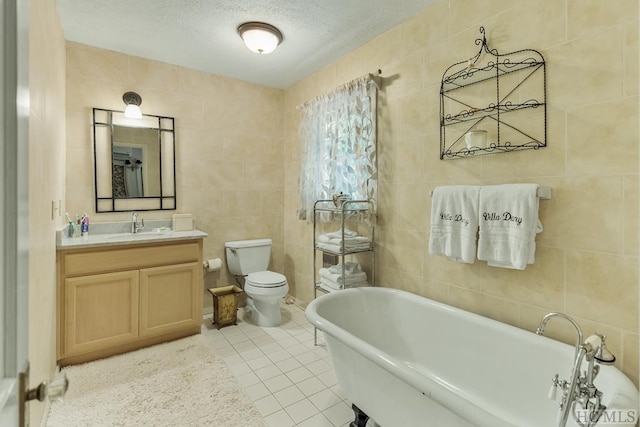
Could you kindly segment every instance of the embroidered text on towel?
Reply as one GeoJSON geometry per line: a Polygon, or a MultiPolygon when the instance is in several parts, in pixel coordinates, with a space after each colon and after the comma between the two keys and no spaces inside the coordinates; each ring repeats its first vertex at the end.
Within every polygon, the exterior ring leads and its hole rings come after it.
{"type": "Polygon", "coordinates": [[[466,227],[470,224],[471,220],[468,218],[464,218],[462,214],[453,214],[441,212],[440,217],[443,221],[447,221],[460,222],[466,227]]]}
{"type": "Polygon", "coordinates": [[[501,215],[495,212],[484,212],[483,217],[485,221],[500,221],[498,220],[506,221],[510,221],[514,222],[519,226],[522,224],[523,218],[522,216],[516,216],[509,212],[505,212],[501,215]]]}

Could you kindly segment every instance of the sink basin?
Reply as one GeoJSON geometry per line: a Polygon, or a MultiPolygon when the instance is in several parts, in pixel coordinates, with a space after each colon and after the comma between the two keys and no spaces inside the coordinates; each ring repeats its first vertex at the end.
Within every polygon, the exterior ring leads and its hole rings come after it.
{"type": "Polygon", "coordinates": [[[171,234],[171,231],[146,231],[148,232],[128,233],[123,233],[108,235],[103,238],[109,240],[121,240],[125,241],[130,240],[140,240],[158,238],[171,234]]]}

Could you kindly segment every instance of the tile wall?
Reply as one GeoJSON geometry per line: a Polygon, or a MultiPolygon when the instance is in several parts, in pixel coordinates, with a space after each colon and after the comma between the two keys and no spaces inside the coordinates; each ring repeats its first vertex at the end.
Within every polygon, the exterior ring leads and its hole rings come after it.
{"type": "MultiPolygon", "coordinates": [[[[122,94],[127,91],[135,91],[142,96],[142,113],[175,117],[176,127],[176,164],[178,207],[177,211],[155,212],[141,212],[139,216],[145,219],[169,219],[173,213],[190,213],[194,215],[195,227],[209,234],[204,241],[204,259],[224,258],[224,241],[265,237],[273,239],[271,269],[283,271],[284,228],[283,223],[284,190],[282,119],[284,91],[274,89],[76,43],[67,42],[67,204],[69,212],[89,212],[92,222],[128,221],[131,213],[94,213],[91,117],[93,107],[123,111],[122,94]]],[[[221,273],[206,273],[204,286],[211,287],[232,283],[224,268],[221,273]]],[[[211,295],[205,294],[204,303],[211,307],[211,295]]]]}
{"type": "MultiPolygon", "coordinates": [[[[530,330],[547,311],[561,310],[577,318],[587,334],[597,331],[605,333],[623,371],[638,382],[638,3],[633,0],[619,0],[614,9],[597,0],[439,0],[412,18],[284,91],[260,86],[73,43],[67,43],[67,159],[66,203],[69,212],[93,211],[91,140],[91,107],[122,109],[121,94],[131,89],[143,96],[142,112],[174,116],[177,124],[178,213],[194,213],[197,227],[209,233],[205,243],[205,258],[224,257],[223,243],[227,240],[268,236],[274,239],[273,269],[287,274],[292,291],[302,303],[312,299],[311,227],[296,218],[296,190],[299,165],[297,131],[299,118],[296,106],[351,79],[382,68],[384,79],[379,101],[379,223],[376,246],[378,283],[414,292],[530,330]],[[547,63],[547,149],[452,161],[439,161],[439,86],[443,71],[451,64],[476,54],[475,40],[480,26],[486,27],[489,44],[503,53],[528,47],[542,51],[547,63]],[[536,263],[523,272],[489,268],[483,263],[460,265],[427,254],[431,189],[440,184],[495,184],[508,182],[534,182],[553,188],[553,199],[541,203],[540,213],[545,229],[539,237],[536,263]]],[[[93,222],[128,220],[128,214],[93,214],[93,222]]],[[[572,343],[571,330],[550,324],[550,334],[572,343]]],[[[221,276],[208,274],[205,280],[211,287],[231,281],[224,271],[221,276]]],[[[170,217],[166,213],[152,212],[143,215],[151,219],[170,217]]]]}
{"type": "MultiPolygon", "coordinates": [[[[384,77],[379,97],[379,225],[376,231],[377,284],[404,289],[532,331],[546,312],[564,311],[577,319],[587,335],[598,331],[607,335],[609,346],[619,358],[617,366],[637,383],[638,370],[638,1],[619,0],[614,8],[599,0],[439,0],[417,15],[286,90],[284,115],[285,149],[285,271],[300,301],[312,300],[311,226],[296,219],[296,195],[299,166],[297,131],[299,117],[296,106],[347,81],[380,68],[384,77]],[[443,71],[450,65],[475,55],[479,26],[485,26],[489,45],[502,53],[528,48],[541,51],[547,63],[547,145],[545,149],[450,161],[439,161],[439,90],[443,71]],[[541,202],[540,214],[545,230],[537,239],[536,263],[521,272],[490,267],[483,262],[467,266],[429,255],[430,190],[439,185],[462,184],[495,184],[511,182],[534,182],[553,188],[553,199],[541,202]]],[[[548,333],[573,344],[575,339],[571,328],[550,323],[548,333]]]]}

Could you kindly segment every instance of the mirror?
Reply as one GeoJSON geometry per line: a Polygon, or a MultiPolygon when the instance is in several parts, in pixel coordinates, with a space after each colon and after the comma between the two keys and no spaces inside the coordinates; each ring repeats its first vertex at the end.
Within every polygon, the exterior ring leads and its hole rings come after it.
{"type": "Polygon", "coordinates": [[[95,206],[97,212],[113,212],[155,210],[176,210],[175,149],[174,118],[149,115],[143,115],[142,119],[131,119],[124,117],[124,112],[93,108],[95,206]]]}

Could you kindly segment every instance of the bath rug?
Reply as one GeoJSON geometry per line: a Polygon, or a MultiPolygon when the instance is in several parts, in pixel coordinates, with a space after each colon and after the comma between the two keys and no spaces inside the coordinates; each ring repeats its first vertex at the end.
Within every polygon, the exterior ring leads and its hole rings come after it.
{"type": "Polygon", "coordinates": [[[241,427],[266,426],[262,416],[238,383],[235,377],[223,361],[215,357],[212,349],[202,335],[195,335],[190,337],[87,363],[63,368],[69,379],[69,388],[64,400],[52,403],[46,426],[51,427],[121,426],[198,426],[241,427]]]}

